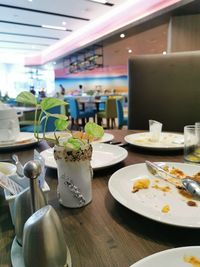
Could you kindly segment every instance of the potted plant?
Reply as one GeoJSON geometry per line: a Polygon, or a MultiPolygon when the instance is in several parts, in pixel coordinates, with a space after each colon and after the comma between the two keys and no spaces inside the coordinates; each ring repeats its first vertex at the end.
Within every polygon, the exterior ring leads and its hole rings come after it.
{"type": "Polygon", "coordinates": [[[103,128],[95,123],[89,122],[85,125],[84,132],[72,132],[68,129],[69,125],[68,117],[62,114],[51,114],[48,110],[51,108],[58,106],[66,105],[66,102],[60,99],[48,97],[43,99],[40,103],[38,103],[36,97],[29,92],[22,92],[17,97],[17,102],[34,105],[36,107],[34,129],[34,136],[39,140],[45,140],[54,143],[54,157],[56,161],[58,169],[58,195],[59,201],[63,206],[74,208],[83,206],[89,203],[92,199],[91,181],[92,177],[92,170],[90,162],[92,155],[92,150],[91,141],[94,139],[103,137],[104,132],[103,128]],[[53,138],[46,135],[46,126],[47,122],[50,117],[56,118],[55,123],[56,130],[55,130],[53,138]],[[67,136],[60,138],[57,131],[65,131],[67,136]],[[42,122],[44,126],[41,134],[39,131],[39,126],[42,122]],[[38,118],[38,110],[40,110],[40,114],[38,118]]]}

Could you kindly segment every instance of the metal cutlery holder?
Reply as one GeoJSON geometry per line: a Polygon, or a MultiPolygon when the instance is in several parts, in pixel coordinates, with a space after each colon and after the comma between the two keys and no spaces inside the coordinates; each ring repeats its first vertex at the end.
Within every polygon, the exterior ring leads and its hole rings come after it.
{"type": "Polygon", "coordinates": [[[30,187],[25,190],[16,197],[14,205],[14,216],[16,237],[13,241],[11,252],[11,259],[13,267],[54,267],[65,267],[71,266],[71,257],[64,240],[62,228],[58,217],[54,209],[48,205],[44,195],[38,184],[37,179],[41,172],[41,164],[37,161],[30,161],[24,165],[24,175],[30,179],[30,187]],[[48,249],[50,245],[51,250],[48,249]]]}

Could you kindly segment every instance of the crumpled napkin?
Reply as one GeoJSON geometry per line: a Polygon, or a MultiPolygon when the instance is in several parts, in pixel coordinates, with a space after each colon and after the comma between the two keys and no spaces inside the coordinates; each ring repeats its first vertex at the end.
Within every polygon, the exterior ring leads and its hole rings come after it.
{"type": "Polygon", "coordinates": [[[159,142],[162,130],[162,128],[163,124],[157,121],[153,120],[149,120],[149,124],[150,140],[153,142],[159,142]]]}

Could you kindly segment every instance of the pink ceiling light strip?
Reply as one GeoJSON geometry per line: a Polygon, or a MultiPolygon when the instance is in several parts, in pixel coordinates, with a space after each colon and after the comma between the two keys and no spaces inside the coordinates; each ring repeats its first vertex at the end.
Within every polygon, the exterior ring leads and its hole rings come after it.
{"type": "Polygon", "coordinates": [[[182,0],[132,0],[128,0],[121,5],[115,8],[110,12],[101,17],[96,20],[91,22],[85,27],[73,33],[69,36],[46,49],[42,53],[35,56],[30,56],[25,58],[26,65],[40,65],[53,60],[57,58],[61,57],[86,45],[110,33],[123,27],[158,11],[181,1],[182,0]]]}

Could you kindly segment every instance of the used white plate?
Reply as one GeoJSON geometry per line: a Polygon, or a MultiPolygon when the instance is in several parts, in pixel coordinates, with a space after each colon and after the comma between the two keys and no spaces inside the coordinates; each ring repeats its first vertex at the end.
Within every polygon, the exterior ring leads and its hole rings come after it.
{"type": "Polygon", "coordinates": [[[97,143],[104,143],[112,141],[114,138],[114,136],[113,135],[108,133],[104,133],[103,137],[97,140],[92,142],[92,144],[97,143]]]}
{"type": "Polygon", "coordinates": [[[150,140],[151,134],[150,132],[145,132],[141,133],[137,133],[128,135],[124,138],[127,143],[140,147],[154,149],[170,150],[183,149],[184,145],[184,138],[183,134],[171,133],[167,132],[163,132],[161,133],[161,137],[159,142],[154,142],[150,140]]]}
{"type": "MultiPolygon", "coordinates": [[[[91,165],[94,170],[110,166],[120,162],[126,158],[128,154],[128,153],[124,148],[114,145],[107,144],[101,143],[97,143],[92,145],[93,147],[93,152],[92,156],[91,165]]],[[[50,148],[49,149],[42,151],[40,154],[44,157],[45,161],[45,166],[51,168],[57,168],[57,166],[53,156],[53,150],[54,149],[50,148]]]]}
{"type": "Polygon", "coordinates": [[[14,143],[10,144],[5,144],[1,143],[0,146],[0,150],[5,149],[11,148],[15,148],[27,146],[31,145],[38,142],[36,138],[35,138],[33,133],[25,132],[20,132],[18,137],[16,141],[14,143]]]}
{"type": "MultiPolygon", "coordinates": [[[[115,138],[114,137],[113,135],[108,133],[104,133],[103,137],[97,140],[92,142],[93,143],[103,143],[111,141],[115,138]]],[[[66,132],[56,132],[56,135],[61,137],[61,138],[66,136],[66,132]]],[[[54,137],[54,133],[52,132],[48,132],[50,133],[46,133],[46,136],[50,138],[53,138],[54,137]]]]}
{"type": "MultiPolygon", "coordinates": [[[[167,182],[163,180],[156,178],[149,173],[144,163],[139,164],[131,165],[123,168],[114,173],[110,178],[108,184],[110,192],[115,199],[123,205],[133,211],[148,218],[152,219],[156,221],[172,225],[180,226],[185,227],[200,228],[200,201],[195,201],[197,206],[193,207],[187,205],[189,199],[181,195],[175,187],[167,182]],[[135,181],[141,178],[149,178],[151,181],[150,187],[147,189],[142,189],[135,193],[132,193],[132,188],[135,181]],[[161,187],[169,186],[171,191],[165,192],[151,187],[154,185],[161,187]],[[165,205],[169,205],[170,209],[168,213],[163,213],[162,209],[165,205]]],[[[185,172],[186,174],[191,175],[196,173],[200,171],[200,166],[196,165],[180,163],[173,163],[167,162],[166,164],[171,168],[173,167],[178,168],[185,172]]]]}
{"type": "Polygon", "coordinates": [[[193,265],[186,262],[191,258],[189,257],[195,257],[199,263],[200,265],[200,246],[192,246],[190,247],[181,247],[173,249],[170,249],[154,254],[143,259],[130,266],[131,267],[182,267],[187,267],[192,266],[190,267],[200,266],[198,265],[193,265]]]}

